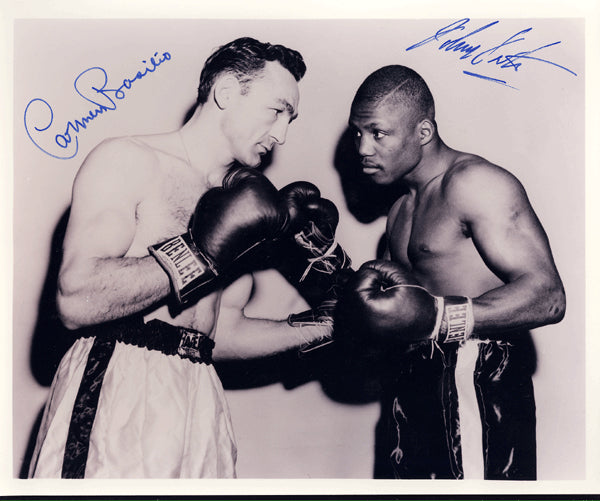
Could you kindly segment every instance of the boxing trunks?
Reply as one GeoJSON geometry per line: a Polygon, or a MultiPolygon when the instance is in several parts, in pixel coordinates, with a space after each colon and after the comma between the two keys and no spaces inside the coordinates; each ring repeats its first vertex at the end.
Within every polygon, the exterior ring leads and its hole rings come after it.
{"type": "Polygon", "coordinates": [[[377,447],[384,467],[375,475],[386,478],[419,479],[430,478],[447,479],[480,478],[487,479],[536,480],[536,423],[534,393],[531,377],[533,370],[532,345],[517,340],[513,342],[468,340],[460,345],[453,343],[443,345],[434,342],[411,346],[406,352],[394,359],[393,368],[386,380],[385,395],[382,401],[381,442],[377,447]]]}
{"type": "Polygon", "coordinates": [[[28,476],[42,478],[235,478],[236,446],[228,407],[221,383],[212,364],[211,355],[214,344],[210,338],[194,330],[178,327],[156,320],[145,323],[139,316],[82,329],[80,336],[62,359],[52,384],[49,399],[45,408],[28,476]]]}

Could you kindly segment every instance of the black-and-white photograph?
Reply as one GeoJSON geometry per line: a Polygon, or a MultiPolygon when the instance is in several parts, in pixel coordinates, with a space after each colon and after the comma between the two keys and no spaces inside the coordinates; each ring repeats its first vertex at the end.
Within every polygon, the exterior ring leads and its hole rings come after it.
{"type": "Polygon", "coordinates": [[[66,479],[100,480],[105,493],[174,493],[180,484],[136,490],[140,479],[179,479],[188,494],[220,494],[247,484],[246,493],[273,494],[297,484],[300,491],[355,493],[584,492],[598,488],[595,382],[589,377],[591,354],[598,351],[586,321],[586,224],[590,224],[586,147],[595,147],[589,131],[589,26],[585,10],[569,15],[482,15],[465,7],[456,15],[411,15],[384,2],[370,15],[298,15],[288,6],[287,15],[203,11],[199,4],[162,16],[146,12],[86,16],[56,8],[48,16],[15,14],[12,24],[12,145],[11,212],[12,238],[9,379],[7,494],[67,493],[82,486],[66,479]]]}

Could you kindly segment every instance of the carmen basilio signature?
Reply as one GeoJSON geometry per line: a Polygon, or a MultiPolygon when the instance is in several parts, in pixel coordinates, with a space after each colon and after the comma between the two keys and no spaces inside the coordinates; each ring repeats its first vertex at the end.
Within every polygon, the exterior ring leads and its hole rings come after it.
{"type": "Polygon", "coordinates": [[[52,107],[46,100],[39,98],[32,99],[27,105],[24,114],[24,122],[26,133],[35,146],[48,155],[58,159],[70,159],[77,155],[79,146],[78,135],[82,130],[87,128],[88,124],[103,113],[117,109],[117,102],[126,98],[126,91],[132,89],[133,83],[156,71],[159,66],[172,58],[170,52],[165,52],[160,55],[156,51],[149,61],[141,60],[147,66],[132,77],[123,79],[119,87],[115,88],[109,88],[107,71],[100,67],[92,67],[85,70],[78,75],[74,82],[75,91],[84,99],[95,106],[89,112],[80,118],[71,120],[59,128],[60,132],[54,136],[54,142],[58,148],[53,152],[49,151],[40,145],[37,138],[48,133],[54,122],[54,112],[52,107]]]}
{"type": "MultiPolygon", "coordinates": [[[[481,43],[478,43],[476,35],[497,25],[500,21],[494,21],[478,28],[474,28],[465,34],[457,38],[449,37],[467,31],[467,26],[470,22],[470,18],[463,18],[439,29],[436,33],[408,47],[406,51],[414,50],[425,45],[440,42],[437,50],[459,55],[459,60],[464,61],[472,66],[482,65],[487,67],[491,65],[502,70],[511,69],[515,72],[519,71],[526,62],[531,61],[547,64],[576,76],[575,72],[564,66],[546,58],[542,58],[540,54],[544,50],[561,43],[561,41],[556,41],[528,50],[522,50],[522,43],[526,38],[526,34],[532,31],[532,26],[524,29],[510,36],[500,43],[489,48],[483,47],[481,43]],[[516,46],[520,47],[514,52],[516,46]]],[[[464,70],[464,74],[507,86],[513,88],[506,80],[495,78],[478,73],[464,70]]]]}

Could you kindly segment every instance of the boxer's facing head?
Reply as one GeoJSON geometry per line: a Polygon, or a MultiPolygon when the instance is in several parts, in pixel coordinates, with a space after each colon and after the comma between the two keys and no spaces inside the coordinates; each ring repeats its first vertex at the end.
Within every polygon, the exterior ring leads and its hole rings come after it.
{"type": "Polygon", "coordinates": [[[234,75],[240,83],[243,93],[247,92],[250,82],[261,76],[268,61],[278,62],[284,68],[289,71],[298,83],[306,72],[306,66],[300,53],[281,45],[273,45],[269,43],[263,43],[249,37],[243,37],[235,40],[217,49],[207,60],[201,73],[197,101],[198,105],[204,104],[208,99],[211,90],[218,76],[225,73],[234,75]]]}
{"type": "Polygon", "coordinates": [[[355,135],[355,143],[363,165],[363,172],[380,184],[389,184],[405,176],[419,164],[423,154],[422,148],[436,135],[434,100],[428,87],[422,78],[412,69],[397,64],[381,68],[368,76],[358,89],[352,103],[349,124],[355,135]]]}
{"type": "Polygon", "coordinates": [[[352,110],[366,107],[375,108],[384,105],[408,108],[415,122],[426,118],[433,121],[435,117],[435,109],[433,97],[426,83],[418,73],[407,67],[399,65],[391,65],[380,68],[367,77],[356,92],[352,105],[352,110]]]}

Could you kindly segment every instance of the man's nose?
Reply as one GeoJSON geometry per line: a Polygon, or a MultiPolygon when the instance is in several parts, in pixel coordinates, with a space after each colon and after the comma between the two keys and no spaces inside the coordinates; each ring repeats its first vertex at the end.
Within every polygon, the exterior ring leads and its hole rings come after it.
{"type": "Polygon", "coordinates": [[[372,145],[367,136],[361,136],[356,139],[358,154],[362,157],[369,156],[373,154],[373,150],[372,145]]]}
{"type": "Polygon", "coordinates": [[[281,145],[285,143],[287,132],[289,125],[287,121],[283,119],[278,119],[275,123],[271,130],[271,136],[277,144],[281,145]]]}

